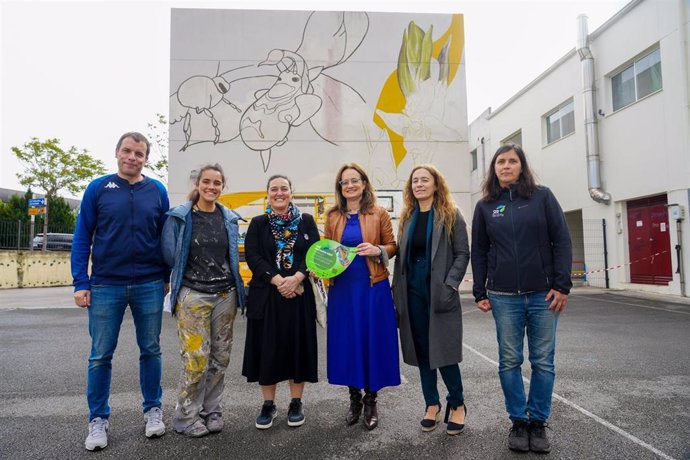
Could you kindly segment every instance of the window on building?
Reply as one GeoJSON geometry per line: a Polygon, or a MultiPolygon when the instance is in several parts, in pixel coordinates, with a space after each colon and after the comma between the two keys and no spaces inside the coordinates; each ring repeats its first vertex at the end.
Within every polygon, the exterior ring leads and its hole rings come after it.
{"type": "Polygon", "coordinates": [[[521,130],[517,131],[501,141],[501,145],[510,144],[516,144],[521,146],[522,148],[522,137],[521,130]]]}
{"type": "Polygon", "coordinates": [[[472,165],[472,169],[471,170],[473,171],[477,170],[478,165],[477,162],[477,149],[475,149],[470,152],[472,165]]]}
{"type": "Polygon", "coordinates": [[[547,144],[551,143],[569,134],[574,132],[575,128],[574,109],[574,103],[572,99],[571,100],[557,108],[548,115],[546,117],[546,122],[547,144]]]}
{"type": "Polygon", "coordinates": [[[636,60],[629,66],[622,71],[611,78],[613,110],[615,111],[661,89],[662,87],[661,63],[660,58],[660,49],[657,49],[636,60]]]}

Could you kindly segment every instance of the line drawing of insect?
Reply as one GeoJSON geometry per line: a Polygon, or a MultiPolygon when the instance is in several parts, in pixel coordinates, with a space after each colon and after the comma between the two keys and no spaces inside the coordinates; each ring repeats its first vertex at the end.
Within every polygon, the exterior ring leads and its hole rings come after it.
{"type": "Polygon", "coordinates": [[[284,145],[292,128],[308,123],[319,138],[333,145],[337,145],[327,129],[338,124],[338,119],[323,117],[315,118],[316,114],[325,108],[330,115],[342,112],[341,102],[343,93],[364,102],[364,98],[350,85],[323,72],[348,60],[364,41],[369,27],[369,16],[362,12],[329,12],[319,11],[310,13],[303,28],[301,42],[294,51],[282,47],[271,49],[264,60],[255,65],[243,66],[220,73],[220,63],[215,77],[196,75],[182,82],[171,98],[171,125],[182,121],[185,141],[181,151],[199,143],[210,142],[216,144],[231,141],[239,137],[247,148],[260,153],[263,171],[268,171],[273,148],[284,145]],[[192,140],[192,127],[200,115],[208,116],[213,132],[212,136],[195,136],[192,140]],[[254,84],[254,90],[244,94],[234,86],[250,87],[254,84]],[[243,75],[230,80],[229,74],[241,69],[243,75]],[[277,74],[268,75],[262,70],[267,67],[276,69],[277,74]],[[233,90],[232,103],[227,95],[232,85],[233,90]]]}
{"type": "Polygon", "coordinates": [[[192,136],[191,117],[191,110],[199,115],[203,114],[209,118],[215,133],[213,143],[217,144],[221,134],[218,126],[218,122],[212,110],[221,103],[227,104],[239,113],[243,112],[239,107],[225,97],[230,89],[230,84],[223,76],[219,75],[220,65],[219,61],[215,77],[199,75],[192,76],[182,82],[174,95],[179,105],[174,119],[171,115],[170,125],[183,121],[183,132],[185,136],[185,143],[181,150],[185,151],[188,147],[192,136]]]}
{"type": "Polygon", "coordinates": [[[264,173],[268,168],[273,147],[284,145],[292,126],[299,126],[311,118],[322,107],[322,99],[314,94],[311,82],[310,71],[317,75],[322,70],[309,71],[304,60],[299,54],[286,50],[275,49],[270,51],[267,59],[258,66],[275,65],[281,72],[272,86],[264,90],[260,90],[255,93],[255,100],[245,111],[240,122],[240,134],[245,145],[251,149],[260,152],[264,173]]]}

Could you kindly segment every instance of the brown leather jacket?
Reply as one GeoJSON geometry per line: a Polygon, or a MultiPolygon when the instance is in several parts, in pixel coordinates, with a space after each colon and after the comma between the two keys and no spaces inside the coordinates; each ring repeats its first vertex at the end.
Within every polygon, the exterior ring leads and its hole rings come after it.
{"type": "MultiPolygon", "coordinates": [[[[396,245],[390,217],[384,208],[375,205],[369,212],[359,214],[360,223],[363,241],[379,246],[382,250],[382,255],[378,257],[367,257],[366,262],[369,269],[371,286],[389,277],[388,264],[389,258],[394,256],[396,251],[396,245]]],[[[331,211],[327,217],[325,225],[325,238],[340,242],[346,222],[347,216],[337,211],[331,211]]]]}

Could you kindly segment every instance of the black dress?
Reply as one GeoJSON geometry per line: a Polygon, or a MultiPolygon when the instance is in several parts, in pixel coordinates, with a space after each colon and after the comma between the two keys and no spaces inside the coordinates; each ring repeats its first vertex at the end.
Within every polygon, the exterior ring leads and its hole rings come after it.
{"type": "Polygon", "coordinates": [[[252,219],[245,238],[245,250],[246,260],[252,272],[247,301],[247,330],[242,375],[246,376],[248,382],[258,382],[262,385],[271,385],[290,379],[297,383],[318,381],[317,373],[318,361],[317,356],[316,317],[314,295],[308,280],[303,281],[304,293],[291,299],[284,298],[270,281],[274,275],[290,276],[299,271],[308,277],[305,258],[309,246],[319,240],[319,233],[312,215],[302,214],[298,229],[298,235],[293,248],[293,267],[288,270],[277,269],[275,258],[277,249],[267,215],[263,214],[252,219]]]}

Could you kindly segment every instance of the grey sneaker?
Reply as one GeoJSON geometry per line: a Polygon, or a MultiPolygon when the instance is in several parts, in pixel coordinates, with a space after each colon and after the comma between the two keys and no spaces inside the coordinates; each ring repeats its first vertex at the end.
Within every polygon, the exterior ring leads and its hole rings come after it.
{"type": "Polygon", "coordinates": [[[221,413],[211,413],[206,419],[206,427],[210,433],[218,433],[222,431],[224,427],[224,423],[221,413]]]}
{"type": "Polygon", "coordinates": [[[189,426],[183,431],[176,431],[185,436],[193,438],[197,438],[205,436],[210,433],[209,429],[204,424],[202,420],[196,420],[193,424],[189,426]]]}
{"type": "Polygon", "coordinates": [[[288,426],[293,427],[297,427],[302,425],[305,421],[305,417],[302,403],[300,398],[293,398],[289,406],[288,415],[288,426]]]}
{"type": "Polygon", "coordinates": [[[108,444],[107,432],[109,428],[109,423],[107,419],[96,417],[89,424],[89,433],[85,441],[85,448],[90,451],[99,450],[104,449],[108,444]]]}
{"type": "Polygon", "coordinates": [[[159,437],[165,434],[165,425],[163,421],[163,413],[160,407],[154,407],[144,414],[145,428],[145,434],[147,438],[159,437]]]}
{"type": "Polygon", "coordinates": [[[537,453],[548,453],[552,450],[545,430],[547,426],[544,421],[532,421],[530,421],[529,430],[529,440],[530,450],[537,453]]]}
{"type": "Polygon", "coordinates": [[[510,450],[521,452],[527,452],[530,450],[529,429],[529,425],[527,421],[518,420],[514,420],[513,425],[510,431],[508,441],[508,446],[510,450]]]}
{"type": "Polygon", "coordinates": [[[260,414],[257,418],[255,425],[257,429],[267,429],[271,427],[275,418],[277,414],[277,409],[275,405],[272,400],[267,400],[263,403],[260,414]]]}

